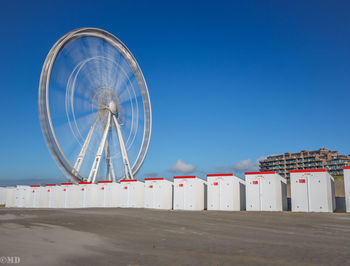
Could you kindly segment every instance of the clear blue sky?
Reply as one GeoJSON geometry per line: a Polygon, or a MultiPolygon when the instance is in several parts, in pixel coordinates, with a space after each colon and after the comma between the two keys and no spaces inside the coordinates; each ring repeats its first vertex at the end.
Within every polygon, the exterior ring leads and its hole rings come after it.
{"type": "Polygon", "coordinates": [[[262,156],[324,147],[337,150],[341,153],[350,154],[350,74],[350,1],[176,1],[171,3],[167,1],[29,1],[4,0],[0,2],[0,76],[1,86],[0,109],[0,149],[0,182],[12,179],[37,179],[48,180],[63,177],[46,147],[39,123],[37,101],[38,86],[42,64],[49,50],[56,40],[69,31],[81,27],[99,27],[112,33],[122,40],[132,52],[140,65],[149,88],[153,114],[153,130],[149,152],[138,177],[161,175],[169,178],[175,174],[168,170],[180,160],[195,167],[194,173],[202,177],[207,173],[254,167],[255,160],[262,156]]]}

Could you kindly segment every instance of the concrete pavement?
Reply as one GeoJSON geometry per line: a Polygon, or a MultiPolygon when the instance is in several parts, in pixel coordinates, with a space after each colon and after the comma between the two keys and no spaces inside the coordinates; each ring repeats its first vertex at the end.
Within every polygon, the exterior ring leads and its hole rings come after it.
{"type": "Polygon", "coordinates": [[[205,211],[198,212],[180,211],[165,211],[142,209],[115,209],[0,209],[0,256],[20,256],[21,265],[188,265],[331,265],[347,265],[350,260],[350,214],[337,213],[245,212],[227,212],[205,211]]]}

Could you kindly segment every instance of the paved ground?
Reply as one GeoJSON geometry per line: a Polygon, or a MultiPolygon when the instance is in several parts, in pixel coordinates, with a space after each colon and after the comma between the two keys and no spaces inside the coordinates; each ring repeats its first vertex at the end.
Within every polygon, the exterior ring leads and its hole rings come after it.
{"type": "Polygon", "coordinates": [[[342,213],[327,214],[311,213],[307,214],[299,213],[219,212],[209,211],[197,212],[148,210],[144,209],[76,209],[66,210],[0,209],[0,257],[19,256],[23,265],[181,265],[289,265],[347,265],[350,260],[350,214],[342,213]]]}

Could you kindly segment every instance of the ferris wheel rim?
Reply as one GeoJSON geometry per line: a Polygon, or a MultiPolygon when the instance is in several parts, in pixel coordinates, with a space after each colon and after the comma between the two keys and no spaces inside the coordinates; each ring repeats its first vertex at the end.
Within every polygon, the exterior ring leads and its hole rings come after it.
{"type": "MultiPolygon", "coordinates": [[[[66,156],[61,147],[56,137],[55,130],[51,119],[49,99],[49,88],[51,73],[56,59],[60,52],[66,45],[75,40],[84,37],[95,37],[103,40],[107,42],[117,49],[127,61],[133,72],[137,80],[141,93],[144,112],[144,125],[142,141],[138,154],[131,168],[134,175],[138,172],[147,154],[150,140],[152,125],[152,116],[150,99],[147,85],[142,72],[136,60],[128,48],[115,36],[104,30],[96,28],[79,28],[69,32],[60,38],[51,48],[44,62],[40,78],[39,89],[39,112],[42,131],[50,151],[60,167],[68,176],[73,181],[77,182],[87,180],[77,172],[78,173],[73,173],[74,168],[71,162],[66,156]]],[[[125,179],[124,175],[121,179],[125,179]]]]}

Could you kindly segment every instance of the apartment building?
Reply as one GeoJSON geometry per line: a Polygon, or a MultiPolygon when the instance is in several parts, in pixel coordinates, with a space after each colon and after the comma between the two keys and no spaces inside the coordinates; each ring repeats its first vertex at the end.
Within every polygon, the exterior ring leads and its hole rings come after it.
{"type": "Polygon", "coordinates": [[[350,166],[350,155],[339,155],[337,151],[332,151],[325,148],[320,149],[315,151],[310,151],[304,150],[298,153],[285,153],[281,155],[276,155],[268,156],[266,159],[259,162],[260,166],[260,171],[275,171],[284,177],[289,178],[289,170],[306,169],[327,169],[330,174],[335,175],[342,175],[343,173],[342,167],[346,166],[350,166]]]}

